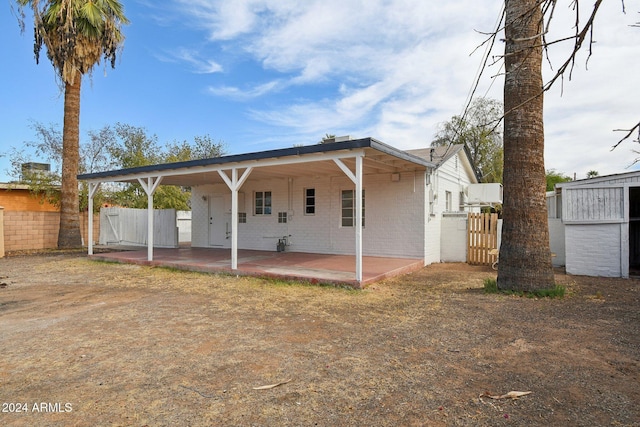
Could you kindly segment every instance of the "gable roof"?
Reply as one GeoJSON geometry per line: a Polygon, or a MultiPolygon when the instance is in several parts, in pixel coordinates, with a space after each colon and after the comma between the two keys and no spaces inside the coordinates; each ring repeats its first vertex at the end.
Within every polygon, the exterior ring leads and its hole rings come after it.
{"type": "Polygon", "coordinates": [[[409,152],[403,151],[372,138],[352,140],[232,155],[181,162],[154,165],[78,175],[78,179],[97,182],[111,181],[122,182],[136,182],[140,178],[152,176],[163,176],[162,183],[186,186],[217,182],[222,182],[217,171],[239,168],[253,167],[252,177],[259,179],[261,171],[267,176],[296,176],[303,175],[314,176],[335,171],[337,167],[332,159],[343,158],[344,163],[351,168],[354,158],[358,152],[364,153],[364,168],[380,172],[394,172],[424,170],[437,167],[435,163],[409,152]]]}
{"type": "Polygon", "coordinates": [[[480,182],[481,180],[480,176],[476,167],[472,160],[471,155],[467,147],[463,144],[450,144],[450,145],[431,147],[419,149],[407,150],[407,152],[423,158],[434,163],[438,168],[452,157],[463,151],[465,156],[469,163],[469,165],[477,181],[480,182]]]}

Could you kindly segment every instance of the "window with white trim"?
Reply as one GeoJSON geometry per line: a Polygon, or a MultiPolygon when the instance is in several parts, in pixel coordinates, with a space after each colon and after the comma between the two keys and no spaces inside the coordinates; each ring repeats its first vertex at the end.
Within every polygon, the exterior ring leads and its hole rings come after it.
{"type": "Polygon", "coordinates": [[[271,215],[272,207],[272,196],[271,191],[256,191],[254,194],[254,215],[271,215]]]}
{"type": "Polygon", "coordinates": [[[306,188],[304,192],[305,207],[304,212],[305,215],[315,215],[316,203],[315,192],[315,188],[306,188]]]}
{"type": "Polygon", "coordinates": [[[445,211],[447,212],[451,212],[452,210],[452,192],[448,191],[445,191],[445,203],[446,201],[445,207],[445,211]]]}
{"type": "Polygon", "coordinates": [[[245,224],[243,223],[247,223],[247,217],[246,212],[238,212],[238,223],[245,224]]]}
{"type": "MultiPolygon", "coordinates": [[[[351,227],[355,226],[355,190],[341,190],[341,227],[351,227]]],[[[365,190],[362,190],[362,226],[365,227],[365,190]]]]}
{"type": "Polygon", "coordinates": [[[278,212],[278,223],[287,223],[287,216],[288,216],[287,212],[278,212]]]}

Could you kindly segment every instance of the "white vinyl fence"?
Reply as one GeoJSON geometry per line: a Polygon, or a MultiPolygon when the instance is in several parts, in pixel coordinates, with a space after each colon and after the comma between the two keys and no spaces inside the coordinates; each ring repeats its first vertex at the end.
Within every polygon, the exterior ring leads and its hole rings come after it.
{"type": "MultiPolygon", "coordinates": [[[[115,244],[122,245],[143,246],[147,245],[147,228],[148,218],[146,209],[117,208],[113,207],[110,208],[102,208],[100,212],[100,235],[99,244],[104,245],[115,244]]],[[[165,247],[174,248],[179,246],[179,235],[176,209],[166,209],[164,210],[154,210],[154,247],[165,247]]]]}

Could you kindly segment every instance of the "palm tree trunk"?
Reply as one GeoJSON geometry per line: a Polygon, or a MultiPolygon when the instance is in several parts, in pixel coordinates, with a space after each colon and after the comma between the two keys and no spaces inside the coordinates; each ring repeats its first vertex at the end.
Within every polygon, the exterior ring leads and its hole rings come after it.
{"type": "Polygon", "coordinates": [[[504,88],[505,121],[504,125],[503,218],[502,239],[499,257],[500,261],[497,282],[499,289],[530,291],[549,288],[554,286],[554,276],[551,261],[546,203],[546,186],[544,160],[543,98],[541,30],[542,18],[538,0],[505,0],[505,23],[505,60],[506,74],[504,88]]]}
{"type": "Polygon", "coordinates": [[[79,200],[78,187],[79,139],[80,92],[82,75],[78,71],[72,84],[66,82],[65,87],[63,142],[60,225],[58,239],[58,248],[76,248],[82,246],[79,217],[79,200]]]}

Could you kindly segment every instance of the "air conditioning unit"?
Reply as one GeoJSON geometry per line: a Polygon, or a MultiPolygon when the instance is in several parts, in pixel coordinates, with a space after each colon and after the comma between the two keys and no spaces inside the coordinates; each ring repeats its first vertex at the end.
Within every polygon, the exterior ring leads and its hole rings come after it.
{"type": "Polygon", "coordinates": [[[501,184],[497,183],[485,183],[481,184],[469,184],[467,193],[468,195],[467,203],[471,205],[490,205],[501,204],[503,199],[503,189],[501,184]]]}
{"type": "Polygon", "coordinates": [[[26,179],[35,175],[42,176],[51,175],[50,164],[44,163],[28,162],[30,163],[23,163],[21,166],[21,170],[22,174],[21,179],[26,180],[26,179]]]}

